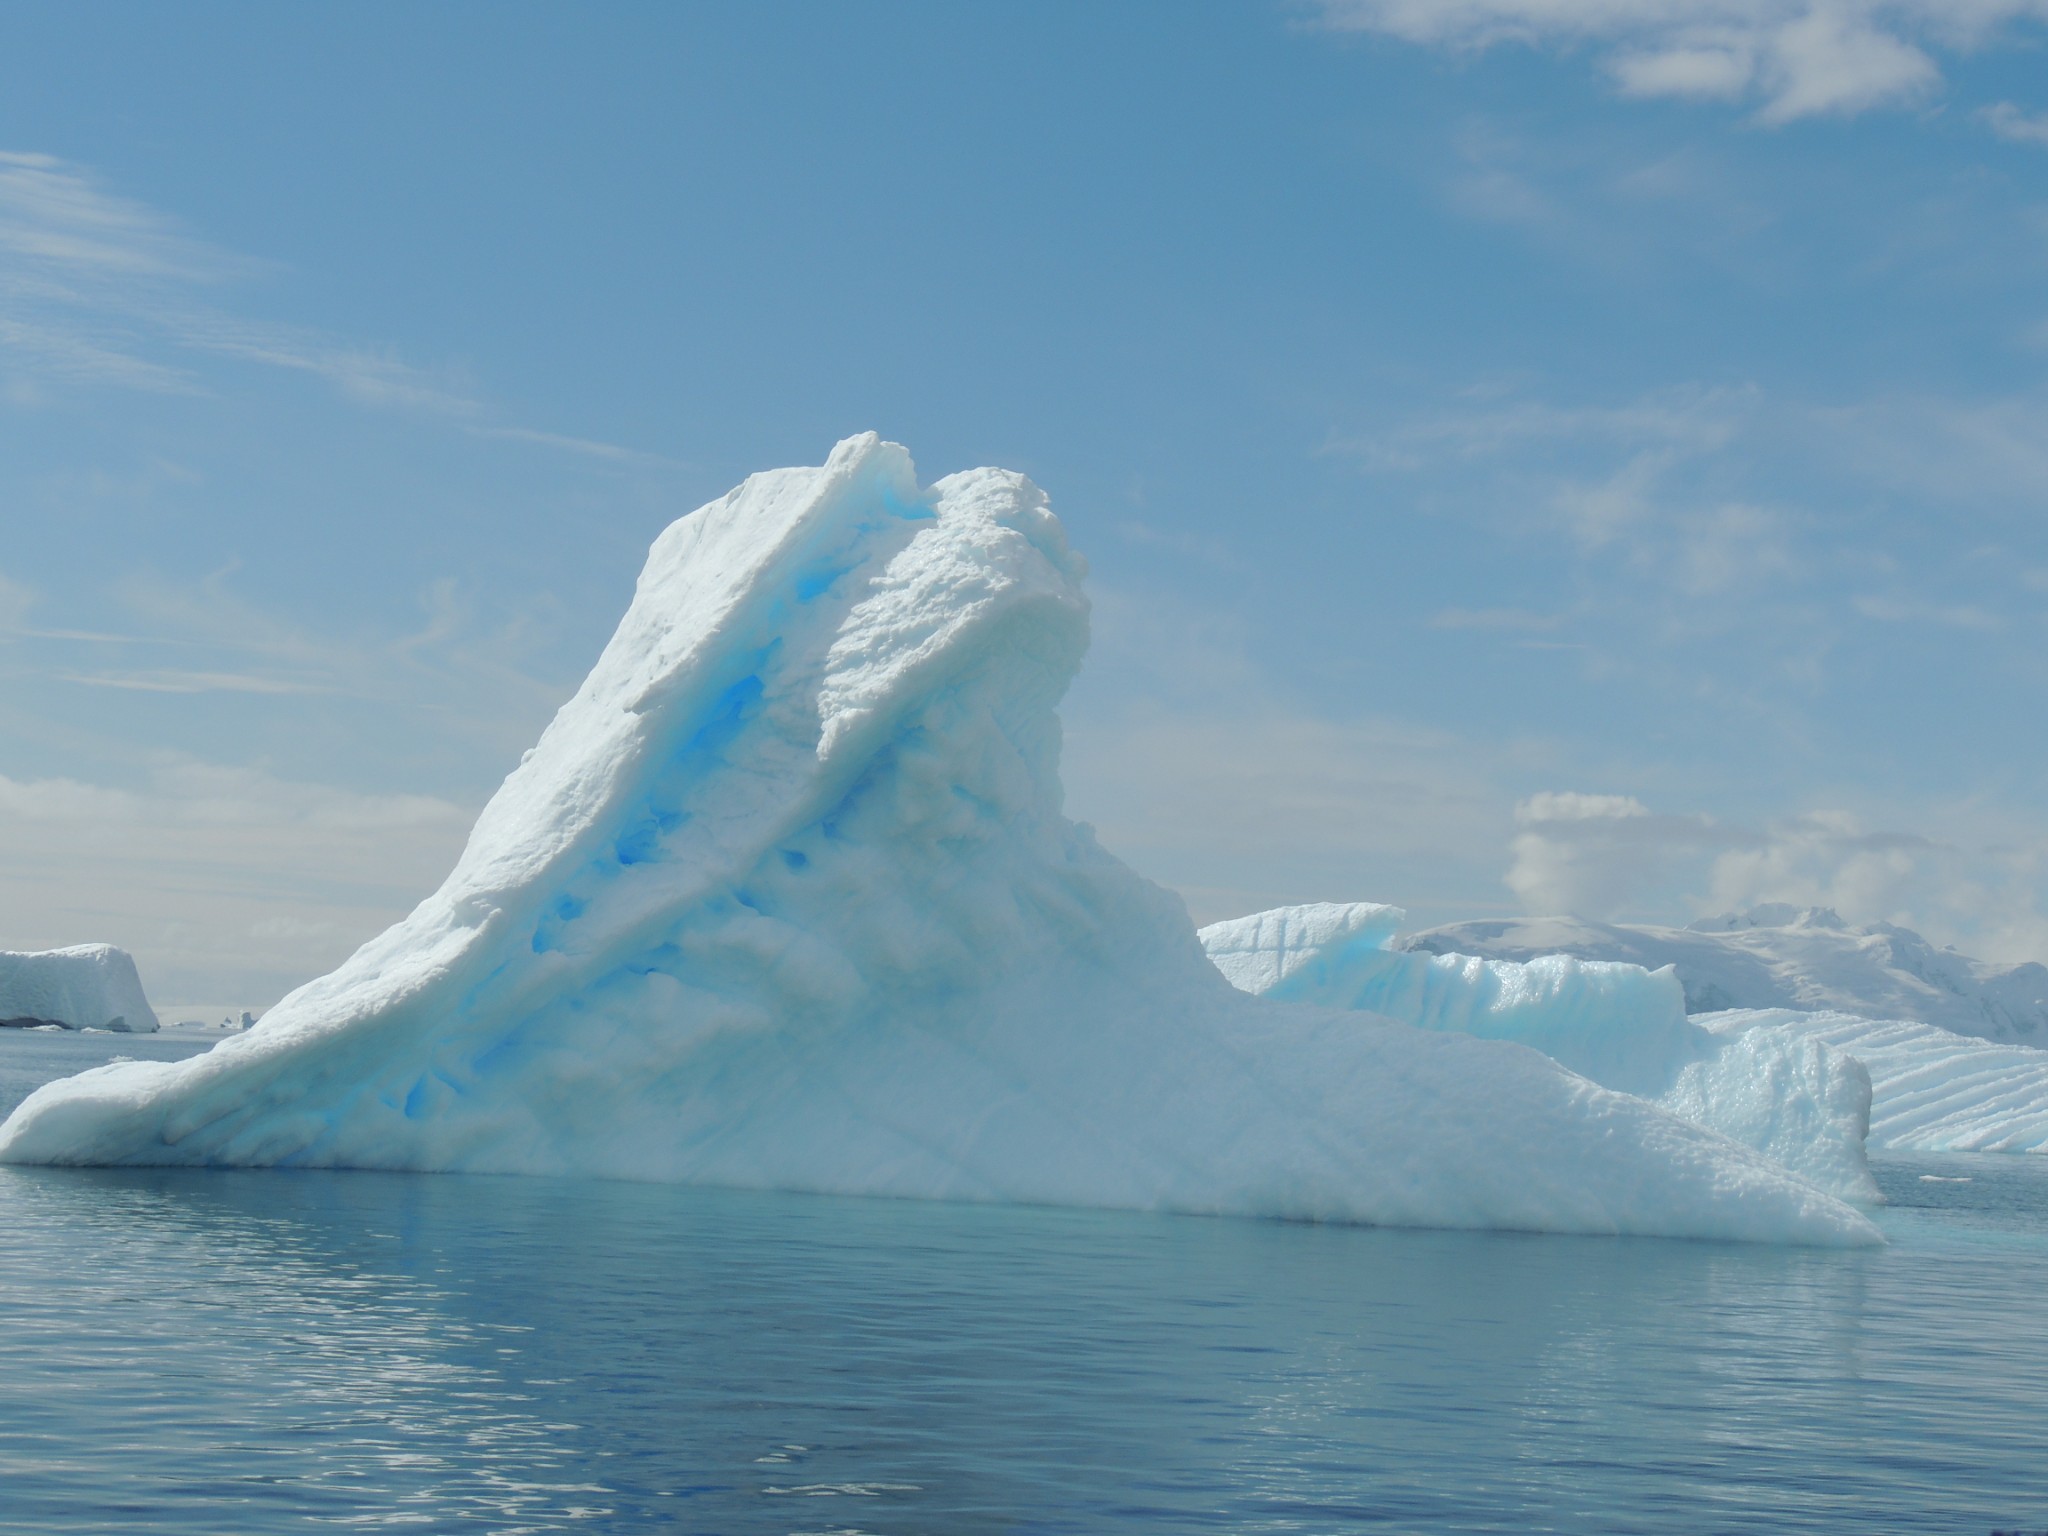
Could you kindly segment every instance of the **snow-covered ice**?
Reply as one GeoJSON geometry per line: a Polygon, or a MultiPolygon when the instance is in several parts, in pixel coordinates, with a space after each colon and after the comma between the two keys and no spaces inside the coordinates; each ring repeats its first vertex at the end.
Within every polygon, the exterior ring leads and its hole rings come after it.
{"type": "Polygon", "coordinates": [[[98,1029],[134,1033],[155,1032],[160,1024],[145,996],[133,958],[125,951],[107,944],[90,944],[39,952],[0,952],[0,1025],[56,1024],[68,1029],[98,1029]]]}
{"type": "Polygon", "coordinates": [[[2006,968],[1935,946],[1915,931],[1887,923],[1851,927],[1830,909],[1768,904],[1701,920],[1683,929],[1558,918],[1471,921],[1425,930],[1398,942],[1397,948],[1523,961],[1552,953],[1676,969],[1691,1013],[1769,1008],[1836,1011],[1872,1018],[1913,1019],[1987,1039],[2048,1046],[2048,968],[2032,961],[2006,968]]]}
{"type": "Polygon", "coordinates": [[[1432,1225],[1854,1243],[1878,1240],[1867,1218],[1754,1150],[1582,1078],[1528,1048],[1241,994],[1208,963],[1180,901],[1125,868],[1061,813],[1056,706],[1087,644],[1081,565],[1035,486],[1004,470],[974,470],[920,489],[907,453],[870,435],[842,442],[823,468],[764,472],[657,539],[629,610],[592,673],[485,809],[455,870],[410,916],[205,1055],[181,1063],[117,1063],[40,1089],[0,1127],[0,1156],[13,1161],[292,1165],[586,1174],[865,1194],[1008,1200],[1432,1225]]]}
{"type": "Polygon", "coordinates": [[[1914,1151],[2048,1152],[2048,1051],[1987,1041],[1915,1021],[1869,1019],[1836,1012],[1775,1009],[1733,1011],[1698,1016],[1696,1022],[1715,1032],[1791,1032],[1856,1056],[1869,1071],[1873,1092],[1869,1144],[1874,1148],[1914,1151]]]}
{"type": "Polygon", "coordinates": [[[1211,959],[1233,985],[1267,998],[1370,1011],[1421,1028],[1515,1041],[1536,1048],[1594,1082],[1652,1100],[1677,1115],[1742,1141],[1841,1197],[1871,1204],[1880,1198],[1863,1152],[1871,1097],[1870,1079],[1855,1059],[1807,1035],[1774,1029],[1710,1031],[1686,1017],[1682,987],[1671,970],[1553,955],[1522,962],[1394,950],[1388,946],[1406,914],[1398,907],[1363,903],[1322,903],[1282,908],[1210,925],[1199,936],[1211,959]]]}

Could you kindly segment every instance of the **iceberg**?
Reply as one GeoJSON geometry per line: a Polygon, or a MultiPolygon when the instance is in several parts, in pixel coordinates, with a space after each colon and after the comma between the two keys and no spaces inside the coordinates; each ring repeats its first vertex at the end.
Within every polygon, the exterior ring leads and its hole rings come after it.
{"type": "Polygon", "coordinates": [[[1869,1145],[1890,1151],[2048,1153],[2048,1050],[2000,1044],[1916,1021],[1871,1019],[1838,1012],[1770,1009],[1729,1011],[1695,1017],[1698,1024],[1717,1033],[1746,1034],[1771,1030],[1809,1039],[1854,1056],[1867,1068],[1872,1086],[1869,1145]]]}
{"type": "Polygon", "coordinates": [[[1683,929],[1559,918],[1472,921],[1421,931],[1400,942],[1402,949],[1521,961],[1552,954],[1634,963],[1649,968],[1674,967],[1692,1013],[1779,1008],[1926,1022],[1957,1033],[2034,1046],[2048,1045],[2048,968],[2034,961],[2003,967],[1936,946],[1912,930],[1884,922],[1854,927],[1829,908],[1770,903],[1698,920],[1683,929]]]}
{"type": "Polygon", "coordinates": [[[0,1160],[52,1163],[322,1166],[600,1176],[851,1194],[1052,1203],[1377,1223],[1857,1244],[1881,1240],[1868,1218],[1757,1151],[1573,1074],[1528,1048],[1240,993],[1208,963],[1181,902],[1120,864],[1062,812],[1057,708],[1088,640],[1082,568],[1039,489],[1014,472],[976,469],[921,488],[906,451],[869,434],[841,443],[823,467],[765,472],[674,524],[655,541],[629,609],[590,675],[490,801],[444,886],[399,923],[206,1054],[176,1063],[118,1063],[41,1087],[0,1126],[0,1160]]]}
{"type": "Polygon", "coordinates": [[[145,997],[134,960],[127,952],[108,944],[90,944],[39,952],[0,952],[0,1026],[57,1025],[70,1030],[96,1029],[134,1033],[156,1032],[161,1025],[145,997]]]}
{"type": "Polygon", "coordinates": [[[1553,954],[1524,962],[1396,950],[1390,946],[1406,912],[1397,907],[1365,903],[1319,903],[1276,909],[1211,925],[1198,934],[1211,960],[1234,986],[1273,999],[1368,1011],[1424,1029],[1521,1042],[1603,1086],[1647,1098],[1680,1117],[1749,1145],[1843,1199],[1871,1205],[1882,1200],[1863,1151],[1871,1110],[1871,1079],[1856,1059],[1815,1037],[1771,1028],[1706,1028],[1688,1018],[1675,972],[1553,954]]]}

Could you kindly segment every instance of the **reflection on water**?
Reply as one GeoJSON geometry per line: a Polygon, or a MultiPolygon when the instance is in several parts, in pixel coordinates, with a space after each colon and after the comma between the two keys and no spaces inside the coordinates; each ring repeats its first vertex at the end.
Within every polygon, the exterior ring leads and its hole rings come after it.
{"type": "Polygon", "coordinates": [[[588,1183],[349,1174],[0,1171],[0,1525],[32,1531],[285,1532],[331,1525],[422,1529],[944,1533],[1194,1530],[1951,1531],[2048,1524],[2039,1449],[2048,1370],[2048,1184],[2036,1160],[1951,1158],[1888,1166],[1890,1249],[1850,1254],[1665,1242],[1392,1232],[1255,1222],[823,1199],[588,1183]]]}

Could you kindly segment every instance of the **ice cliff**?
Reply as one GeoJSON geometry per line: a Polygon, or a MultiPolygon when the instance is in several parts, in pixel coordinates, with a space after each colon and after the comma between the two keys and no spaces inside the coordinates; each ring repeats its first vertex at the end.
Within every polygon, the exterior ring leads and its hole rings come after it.
{"type": "Polygon", "coordinates": [[[1199,936],[1213,963],[1236,987],[1272,999],[1370,1011],[1421,1028],[1513,1041],[1535,1048],[1596,1083],[1652,1100],[1676,1115],[1755,1147],[1833,1194],[1867,1204],[1880,1200],[1863,1151],[1871,1104],[1871,1078],[1854,1058],[1807,1034],[1767,1028],[1709,1030],[1687,1018],[1681,986],[1671,970],[1553,955],[1516,963],[1465,955],[1404,952],[1388,947],[1405,913],[1385,905],[1321,903],[1277,909],[1208,926],[1199,936]]]}
{"type": "Polygon", "coordinates": [[[139,1033],[158,1031],[160,1023],[145,997],[133,958],[125,951],[107,944],[91,944],[40,952],[0,952],[0,1025],[24,1026],[55,1024],[72,1030],[95,1029],[139,1033]]]}
{"type": "Polygon", "coordinates": [[[1178,900],[1134,875],[1061,814],[1056,708],[1087,643],[1081,568],[1039,491],[1017,474],[979,469],[920,488],[905,450],[867,435],[841,444],[822,468],[767,472],[671,526],[655,543],[630,608],[592,673],[487,807],[448,882],[408,917],[208,1054],[174,1064],[122,1063],[43,1087],[0,1127],[0,1156],[13,1161],[327,1166],[584,1174],[866,1194],[1045,1202],[1407,1224],[1855,1243],[1877,1240],[1866,1218],[1758,1152],[1575,1075],[1528,1048],[1244,995],[1209,965],[1178,900]]]}

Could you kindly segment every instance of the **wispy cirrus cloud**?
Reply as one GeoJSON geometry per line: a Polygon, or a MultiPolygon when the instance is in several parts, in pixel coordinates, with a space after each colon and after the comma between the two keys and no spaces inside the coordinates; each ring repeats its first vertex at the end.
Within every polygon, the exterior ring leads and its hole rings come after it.
{"type": "Polygon", "coordinates": [[[440,418],[464,433],[620,462],[658,457],[612,444],[507,422],[460,370],[423,368],[382,347],[338,339],[304,327],[249,318],[228,307],[224,297],[239,283],[264,273],[266,264],[207,243],[158,209],[108,190],[88,169],[46,154],[0,151],[0,373],[12,374],[9,395],[32,400],[38,383],[59,387],[108,387],[171,394],[209,393],[208,364],[236,363],[318,378],[355,404],[440,418]]]}
{"type": "MultiPolygon", "coordinates": [[[[1467,476],[1517,525],[1554,528],[1582,555],[1619,557],[1699,595],[1796,573],[1803,563],[1794,508],[1755,494],[1758,482],[1783,465],[1837,483],[1834,500],[1865,498],[1872,489],[1969,514],[1979,539],[2013,526],[2030,535],[2048,477],[2048,398],[2034,391],[1979,397],[1879,394],[1840,404],[1785,398],[1754,386],[1671,387],[1614,403],[1561,402],[1520,391],[1485,387],[1369,433],[1333,433],[1322,449],[1377,475],[1467,476]]],[[[1965,627],[1988,627],[1979,609],[1896,593],[1862,602],[1864,617],[1935,619],[1965,627]]]]}
{"type": "Polygon", "coordinates": [[[133,784],[113,785],[74,777],[0,777],[0,842],[9,852],[0,874],[0,928],[29,949],[93,940],[118,942],[137,954],[148,991],[158,1003],[204,997],[232,1006],[267,1006],[292,986],[333,966],[437,883],[461,847],[474,807],[418,794],[369,794],[168,752],[155,752],[133,784]]]}
{"type": "Polygon", "coordinates": [[[94,687],[141,692],[176,694],[227,692],[262,694],[287,694],[331,691],[319,683],[246,673],[174,669],[152,669],[143,671],[61,672],[55,674],[59,680],[94,687]]]}
{"type": "Polygon", "coordinates": [[[1320,22],[1331,29],[1378,33],[1425,45],[1471,52],[1503,44],[1591,48],[1618,91],[1625,96],[1752,104],[1757,122],[1773,126],[1817,116],[1850,116],[1878,108],[1910,106],[1933,97],[1944,78],[1936,54],[1982,48],[2031,24],[2048,23],[2048,0],[1318,0],[1320,22]]]}
{"type": "Polygon", "coordinates": [[[244,594],[230,565],[193,584],[138,572],[117,580],[108,593],[125,622],[89,629],[42,621],[48,599],[0,570],[0,706],[23,680],[100,693],[212,697],[225,706],[237,696],[282,708],[296,699],[324,714],[353,710],[414,719],[419,737],[441,740],[452,733],[492,754],[517,749],[559,703],[574,679],[547,673],[563,615],[551,598],[485,613],[464,585],[449,577],[429,582],[418,594],[418,619],[402,630],[378,624],[340,632],[244,594]]]}

